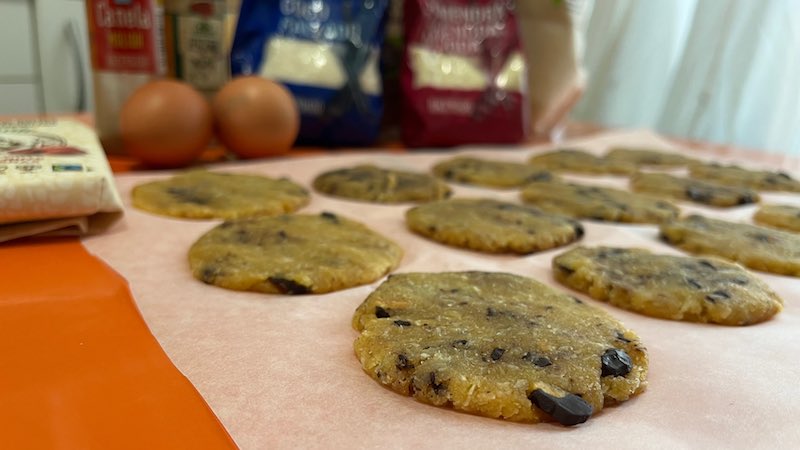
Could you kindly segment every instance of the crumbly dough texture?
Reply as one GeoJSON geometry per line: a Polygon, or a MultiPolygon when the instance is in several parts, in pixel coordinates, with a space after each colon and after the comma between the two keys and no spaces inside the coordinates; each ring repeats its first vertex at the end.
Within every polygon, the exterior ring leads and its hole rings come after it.
{"type": "Polygon", "coordinates": [[[689,174],[692,178],[715,182],[721,184],[732,186],[744,187],[766,191],[779,191],[800,192],[800,181],[795,180],[789,175],[783,172],[778,172],[759,170],[750,170],[733,165],[725,166],[717,164],[699,164],[689,167],[689,174]]]}
{"type": "Polygon", "coordinates": [[[225,219],[233,219],[256,216],[272,216],[292,212],[308,204],[310,200],[309,192],[301,186],[285,178],[277,179],[256,175],[227,173],[193,170],[178,174],[168,179],[151,182],[136,186],[132,191],[132,200],[135,207],[149,212],[172,217],[202,219],[218,218],[225,219]]]}
{"type": "Polygon", "coordinates": [[[635,164],[625,161],[619,161],[609,160],[578,149],[561,149],[554,151],[535,155],[529,159],[529,164],[537,168],[559,172],[570,172],[590,174],[602,174],[629,175],[635,172],[637,168],[635,164]]]}
{"type": "Polygon", "coordinates": [[[450,181],[493,188],[516,188],[533,181],[556,180],[557,176],[545,170],[539,169],[527,164],[503,161],[498,161],[460,156],[437,163],[433,168],[434,174],[450,181]]]}
{"type": "Polygon", "coordinates": [[[318,191],[332,196],[378,203],[424,202],[448,198],[451,193],[449,186],[434,176],[427,174],[380,168],[373,165],[360,165],[353,167],[339,169],[323,173],[316,177],[313,183],[314,188],[318,191]]]}
{"type": "Polygon", "coordinates": [[[406,213],[406,223],[412,231],[442,243],[454,246],[495,253],[512,253],[525,254],[569,244],[583,236],[584,230],[581,224],[573,219],[539,210],[531,206],[521,205],[489,199],[478,199],[458,198],[424,204],[410,209],[406,213]]]}
{"type": "Polygon", "coordinates": [[[552,262],[555,278],[563,284],[613,305],[649,316],[667,319],[728,325],[746,325],[765,321],[782,310],[783,300],[763,282],[739,265],[715,259],[654,254],[642,249],[602,247],[589,248],[580,246],[555,257],[552,262]]]}
{"type": "Polygon", "coordinates": [[[720,207],[727,207],[748,204],[758,202],[760,198],[757,192],[747,188],[727,186],[716,183],[680,177],[662,173],[637,173],[631,177],[630,184],[633,191],[703,204],[720,207]]]}
{"type": "Polygon", "coordinates": [[[754,221],[760,224],[795,232],[800,232],[800,208],[788,205],[774,205],[762,205],[755,213],[753,217],[754,221]]]}
{"type": "Polygon", "coordinates": [[[649,167],[670,168],[686,166],[692,164],[697,163],[698,161],[678,153],[660,150],[641,148],[637,148],[617,147],[610,150],[605,156],[608,161],[621,162],[626,162],[634,165],[638,167],[649,167]]]}
{"type": "Polygon", "coordinates": [[[361,333],[355,342],[355,351],[366,373],[380,383],[403,395],[409,395],[422,402],[489,417],[521,422],[558,421],[568,426],[579,423],[609,404],[625,401],[645,388],[648,365],[647,354],[637,335],[605,312],[529,278],[505,273],[471,272],[412,273],[392,275],[358,307],[353,318],[353,327],[361,333]],[[583,414],[564,414],[566,400],[583,410],[583,414]],[[541,400],[553,400],[555,406],[541,400]]]}
{"type": "Polygon", "coordinates": [[[521,192],[521,197],[524,201],[544,210],[567,215],[573,217],[616,222],[639,223],[659,223],[669,220],[678,216],[680,210],[674,204],[656,197],[616,189],[559,182],[535,182],[527,185],[521,192]]]}
{"type": "Polygon", "coordinates": [[[708,218],[698,215],[692,215],[685,218],[660,224],[661,238],[668,243],[695,254],[714,255],[736,262],[753,269],[784,275],[800,276],[800,236],[792,233],[749,224],[731,222],[708,218]]]}
{"type": "Polygon", "coordinates": [[[325,293],[374,282],[397,267],[402,257],[402,250],[397,244],[373,231],[362,224],[330,213],[324,213],[317,215],[287,215],[246,219],[225,222],[206,233],[189,249],[189,262],[193,276],[206,283],[229,289],[293,295],[325,293]]]}

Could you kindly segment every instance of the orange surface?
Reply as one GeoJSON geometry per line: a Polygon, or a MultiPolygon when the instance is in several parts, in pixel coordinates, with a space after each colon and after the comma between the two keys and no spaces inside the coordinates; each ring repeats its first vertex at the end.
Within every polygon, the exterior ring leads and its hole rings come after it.
{"type": "Polygon", "coordinates": [[[148,329],[133,301],[124,279],[84,249],[78,239],[26,240],[0,245],[0,401],[0,448],[161,449],[224,449],[237,447],[194,387],[172,364],[148,329]]]}

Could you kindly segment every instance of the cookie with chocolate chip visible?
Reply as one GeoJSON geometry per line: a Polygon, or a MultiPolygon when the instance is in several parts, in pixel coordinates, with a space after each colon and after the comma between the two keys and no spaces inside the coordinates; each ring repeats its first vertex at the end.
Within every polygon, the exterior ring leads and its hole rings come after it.
{"type": "Polygon", "coordinates": [[[432,175],[428,174],[382,168],[372,165],[359,165],[359,166],[337,169],[323,173],[316,177],[313,183],[314,188],[319,192],[336,197],[379,203],[425,202],[447,198],[452,193],[448,185],[432,175]]]}
{"type": "Polygon", "coordinates": [[[528,184],[522,191],[521,196],[522,200],[540,209],[577,218],[583,218],[603,221],[637,223],[659,223],[669,220],[678,216],[679,210],[675,205],[660,198],[616,189],[594,186],[557,182],[537,182],[528,184]]]}
{"type": "Polygon", "coordinates": [[[785,172],[746,169],[735,165],[721,165],[714,163],[710,164],[699,164],[689,167],[689,177],[709,181],[724,185],[750,188],[765,191],[779,191],[800,192],[800,182],[785,172]]]}
{"type": "Polygon", "coordinates": [[[739,263],[749,268],[783,275],[800,276],[800,236],[792,233],[764,227],[742,223],[737,223],[695,215],[661,224],[661,239],[670,244],[695,254],[714,255],[739,263]]]}
{"type": "Polygon", "coordinates": [[[258,216],[272,216],[292,212],[308,204],[310,200],[309,194],[305,188],[285,178],[275,179],[266,176],[193,170],[178,174],[167,179],[150,182],[136,186],[132,191],[133,205],[142,210],[161,215],[183,218],[206,219],[214,218],[229,219],[258,216]]]}
{"type": "Polygon", "coordinates": [[[631,189],[636,192],[690,201],[696,203],[720,207],[736,206],[758,202],[760,198],[757,192],[748,188],[728,186],[716,183],[681,177],[660,173],[637,173],[630,178],[631,189]]]}
{"type": "Polygon", "coordinates": [[[533,181],[556,180],[557,176],[548,171],[536,168],[527,164],[513,162],[490,160],[464,156],[460,156],[437,163],[433,168],[433,173],[438,176],[447,180],[459,183],[495,188],[507,189],[520,187],[533,181]]]}
{"type": "Polygon", "coordinates": [[[555,151],[533,155],[529,160],[529,164],[537,168],[559,172],[570,172],[588,174],[604,174],[627,175],[634,173],[637,169],[635,165],[629,162],[609,160],[592,154],[585,151],[574,149],[560,149],[555,151]]]}
{"type": "Polygon", "coordinates": [[[203,282],[229,289],[293,295],[326,293],[373,282],[393,270],[401,261],[402,251],[398,245],[362,224],[331,213],[323,213],[318,215],[287,215],[246,219],[225,222],[206,233],[189,250],[189,262],[193,276],[203,282]]]}
{"type": "Polygon", "coordinates": [[[767,320],[782,310],[783,300],[762,281],[738,265],[715,259],[654,254],[644,249],[601,247],[589,248],[581,246],[570,250],[553,258],[552,267],[556,280],[583,293],[616,306],[650,316],[674,320],[732,325],[749,325],[767,320]]]}
{"type": "Polygon", "coordinates": [[[800,208],[795,206],[785,205],[763,205],[756,211],[753,217],[754,221],[763,225],[795,232],[800,232],[800,208]]]}
{"type": "Polygon", "coordinates": [[[636,334],[601,310],[529,278],[505,273],[475,272],[452,272],[448,273],[409,273],[392,275],[356,309],[352,326],[361,333],[354,344],[356,354],[368,376],[393,390],[422,402],[489,417],[521,422],[555,421],[565,425],[580,424],[608,405],[627,400],[645,389],[648,365],[647,353],[636,334]]]}
{"type": "Polygon", "coordinates": [[[694,159],[673,151],[661,150],[645,148],[615,147],[605,154],[605,159],[610,162],[632,164],[637,167],[668,168],[682,167],[699,162],[694,159]]]}
{"type": "Polygon", "coordinates": [[[406,213],[406,223],[411,230],[428,238],[453,246],[494,253],[511,253],[526,254],[568,244],[583,236],[584,230],[579,222],[570,218],[539,210],[535,207],[488,199],[457,198],[424,204],[410,209],[406,213]]]}

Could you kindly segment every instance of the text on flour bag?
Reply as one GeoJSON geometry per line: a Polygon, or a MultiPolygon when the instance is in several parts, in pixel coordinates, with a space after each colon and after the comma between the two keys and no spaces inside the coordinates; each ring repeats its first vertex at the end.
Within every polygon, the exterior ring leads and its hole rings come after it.
{"type": "Polygon", "coordinates": [[[406,39],[403,70],[401,77],[404,101],[403,122],[403,139],[405,144],[412,147],[429,146],[448,146],[479,143],[518,143],[526,137],[528,128],[526,93],[526,69],[514,13],[515,2],[510,0],[405,0],[404,27],[406,39]]]}

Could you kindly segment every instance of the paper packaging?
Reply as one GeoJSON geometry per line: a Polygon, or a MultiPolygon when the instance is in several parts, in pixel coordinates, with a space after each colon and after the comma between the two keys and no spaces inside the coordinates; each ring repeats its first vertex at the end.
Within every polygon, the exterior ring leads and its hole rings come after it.
{"type": "Polygon", "coordinates": [[[122,203],[114,185],[110,167],[96,135],[92,129],[76,121],[64,120],[20,120],[0,122],[0,242],[32,235],[79,235],[100,232],[122,215],[122,203]]]}

